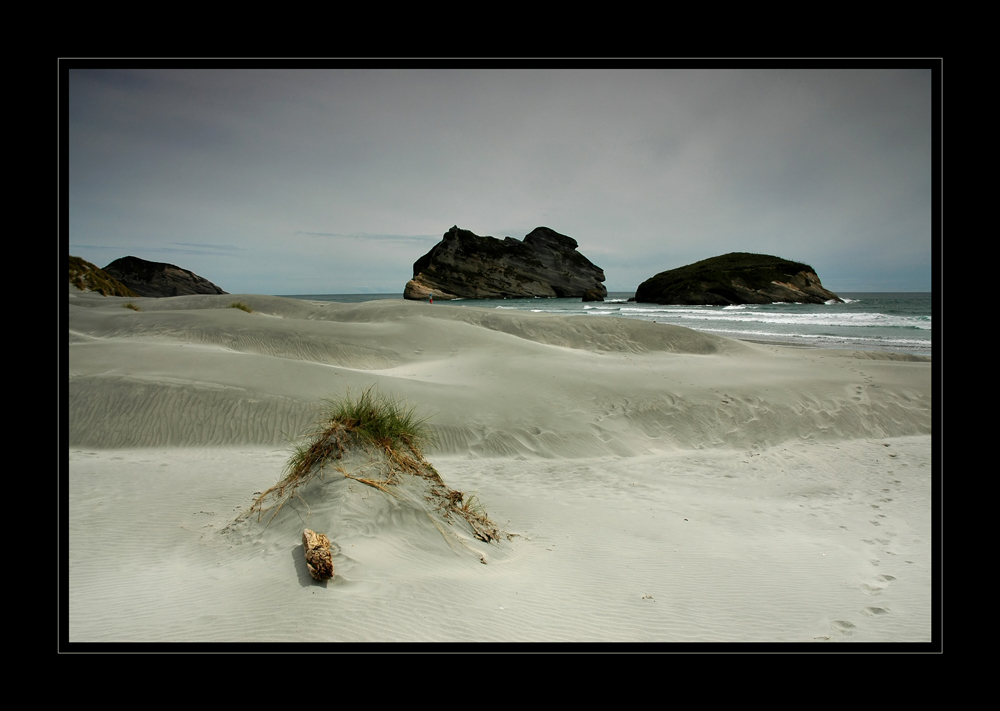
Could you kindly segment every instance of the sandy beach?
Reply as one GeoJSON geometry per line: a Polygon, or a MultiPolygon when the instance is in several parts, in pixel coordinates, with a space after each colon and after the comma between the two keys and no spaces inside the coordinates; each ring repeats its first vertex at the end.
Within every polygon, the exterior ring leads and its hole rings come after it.
{"type": "Polygon", "coordinates": [[[725,339],[676,326],[619,318],[573,317],[384,300],[352,305],[246,294],[124,299],[70,289],[68,316],[68,642],[449,642],[758,643],[932,643],[932,366],[929,359],[883,353],[793,348],[725,339]],[[324,400],[373,387],[409,404],[430,422],[436,441],[423,452],[450,488],[473,494],[509,538],[485,544],[459,525],[442,525],[418,498],[395,497],[343,477],[328,475],[266,525],[244,515],[257,494],[278,482],[295,438],[312,431],[324,400]],[[326,583],[310,578],[303,557],[302,528],[325,532],[332,542],[335,577],[326,583]],[[234,300],[250,305],[252,313],[229,307],[234,300]]]}

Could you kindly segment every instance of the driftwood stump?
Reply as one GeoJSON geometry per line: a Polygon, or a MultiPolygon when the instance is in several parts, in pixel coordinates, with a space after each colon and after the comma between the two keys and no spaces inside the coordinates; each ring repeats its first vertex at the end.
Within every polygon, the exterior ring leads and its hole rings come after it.
{"type": "Polygon", "coordinates": [[[327,536],[323,534],[318,534],[309,529],[304,529],[303,536],[303,543],[308,570],[313,578],[320,581],[329,579],[333,577],[333,570],[332,555],[330,549],[330,542],[327,536]]]}

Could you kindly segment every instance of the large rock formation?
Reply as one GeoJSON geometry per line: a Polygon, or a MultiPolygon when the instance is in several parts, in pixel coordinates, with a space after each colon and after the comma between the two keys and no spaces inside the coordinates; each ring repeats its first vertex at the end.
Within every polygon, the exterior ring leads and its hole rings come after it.
{"type": "Polygon", "coordinates": [[[82,291],[92,291],[100,293],[104,296],[134,297],[138,295],[109,274],[84,259],[69,255],[69,282],[82,291]]]}
{"type": "Polygon", "coordinates": [[[404,299],[425,300],[431,294],[437,299],[467,298],[472,299],[530,297],[581,297],[591,289],[602,298],[607,295],[604,272],[577,251],[577,241],[545,227],[537,227],[521,241],[510,237],[501,240],[493,237],[481,236],[454,226],[443,236],[443,240],[414,263],[413,278],[405,286],[404,299]]]}
{"type": "Polygon", "coordinates": [[[167,263],[153,262],[130,256],[115,260],[103,269],[137,294],[144,297],[166,297],[196,294],[227,294],[222,289],[205,279],[189,271],[167,263]]]}
{"type": "Polygon", "coordinates": [[[744,253],[732,253],[708,259],[680,268],[662,272],[643,282],[636,291],[635,301],[671,305],[708,305],[761,304],[779,302],[824,303],[828,301],[843,302],[837,295],[823,288],[819,278],[811,266],[767,255],[744,253]]]}

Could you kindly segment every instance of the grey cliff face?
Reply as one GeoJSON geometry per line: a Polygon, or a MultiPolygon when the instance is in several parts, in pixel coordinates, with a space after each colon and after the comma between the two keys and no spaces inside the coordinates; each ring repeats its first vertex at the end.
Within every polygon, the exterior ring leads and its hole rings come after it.
{"type": "Polygon", "coordinates": [[[480,236],[454,226],[443,237],[442,241],[414,263],[413,278],[405,286],[404,299],[423,300],[431,294],[438,299],[466,298],[471,299],[533,297],[581,297],[588,291],[594,292],[602,298],[607,295],[604,272],[576,250],[578,243],[572,238],[545,227],[537,227],[521,241],[508,237],[502,240],[487,236],[480,236]]]}
{"type": "Polygon", "coordinates": [[[227,294],[222,289],[205,279],[189,271],[168,263],[153,262],[129,256],[114,261],[103,270],[140,296],[147,297],[166,297],[196,294],[227,294]]]}

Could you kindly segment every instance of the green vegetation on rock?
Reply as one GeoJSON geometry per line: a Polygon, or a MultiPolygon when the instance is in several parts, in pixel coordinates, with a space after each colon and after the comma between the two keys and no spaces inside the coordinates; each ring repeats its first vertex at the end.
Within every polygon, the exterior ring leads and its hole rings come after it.
{"type": "Polygon", "coordinates": [[[106,296],[138,297],[137,294],[113,277],[91,263],[79,257],[69,256],[69,283],[83,291],[94,291],[106,296]]]}

